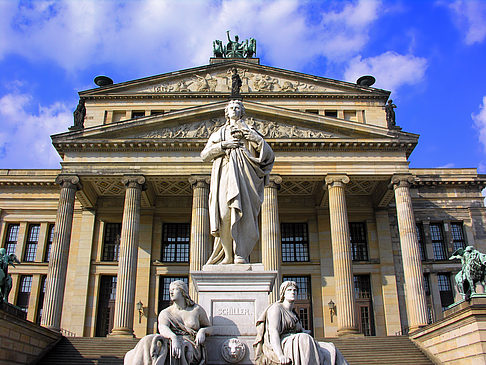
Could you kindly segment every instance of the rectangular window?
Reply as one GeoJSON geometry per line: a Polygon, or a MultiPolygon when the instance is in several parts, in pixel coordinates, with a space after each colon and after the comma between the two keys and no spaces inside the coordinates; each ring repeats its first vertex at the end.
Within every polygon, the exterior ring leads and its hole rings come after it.
{"type": "Polygon", "coordinates": [[[419,247],[422,261],[426,260],[426,251],[424,235],[423,224],[421,223],[417,223],[416,225],[418,244],[419,242],[419,247]]]}
{"type": "Polygon", "coordinates": [[[132,119],[144,117],[145,115],[145,111],[132,111],[132,119]]]}
{"type": "Polygon", "coordinates": [[[332,117],[337,118],[337,110],[325,110],[325,116],[328,117],[332,117]]]}
{"type": "Polygon", "coordinates": [[[18,239],[19,228],[19,224],[9,224],[8,226],[5,245],[6,253],[9,254],[15,254],[17,241],[18,239]]]}
{"type": "Polygon", "coordinates": [[[281,228],[282,262],[304,262],[309,261],[309,253],[308,230],[307,223],[281,223],[281,228]]]}
{"type": "Polygon", "coordinates": [[[32,275],[22,275],[20,279],[20,284],[18,292],[17,301],[16,305],[21,308],[24,312],[28,311],[29,300],[32,284],[32,275]]]}
{"type": "Polygon", "coordinates": [[[442,309],[443,310],[447,309],[447,307],[454,303],[454,297],[449,273],[440,273],[437,275],[438,279],[438,285],[440,294],[442,309]]]}
{"type": "Polygon", "coordinates": [[[189,261],[190,228],[190,223],[165,223],[163,226],[161,262],[173,262],[188,263],[189,261]]]}
{"type": "Polygon", "coordinates": [[[444,242],[444,237],[441,224],[430,224],[430,230],[432,243],[433,247],[434,259],[437,260],[446,260],[446,254],[444,242]]]}
{"type": "Polygon", "coordinates": [[[46,287],[46,280],[47,276],[45,275],[41,275],[40,289],[38,301],[38,312],[36,318],[36,323],[39,324],[41,323],[43,306],[44,299],[46,287]]]}
{"type": "Polygon", "coordinates": [[[34,262],[36,254],[39,237],[40,227],[39,223],[34,225],[30,225],[29,227],[28,234],[28,238],[26,244],[24,256],[24,261],[29,262],[34,262]]]}
{"type": "Polygon", "coordinates": [[[100,278],[100,286],[98,298],[98,310],[97,314],[95,336],[98,337],[103,337],[108,335],[111,331],[113,327],[115,303],[116,296],[117,276],[103,275],[100,278]]]}
{"type": "Polygon", "coordinates": [[[355,121],[357,120],[356,115],[356,111],[352,110],[345,110],[344,113],[344,119],[348,121],[355,121]]]}
{"type": "Polygon", "coordinates": [[[366,229],[366,224],[363,222],[352,222],[354,223],[349,223],[352,254],[353,261],[368,261],[368,249],[366,229]]]}
{"type": "Polygon", "coordinates": [[[424,289],[425,293],[427,296],[431,295],[430,288],[430,274],[426,273],[424,275],[424,289]]]}
{"type": "Polygon", "coordinates": [[[181,280],[188,284],[188,278],[183,276],[179,277],[160,276],[159,289],[158,309],[158,313],[169,306],[170,306],[170,298],[169,289],[170,283],[177,280],[181,280]]]}
{"type": "Polygon", "coordinates": [[[455,251],[461,248],[465,248],[466,246],[465,238],[464,234],[463,225],[462,223],[451,223],[451,231],[453,243],[453,247],[454,251],[455,251]]]}
{"type": "Polygon", "coordinates": [[[372,295],[371,282],[370,275],[354,275],[354,286],[356,302],[356,314],[358,321],[359,329],[360,333],[362,333],[366,336],[374,336],[375,334],[374,318],[372,300],[372,295]]]}
{"type": "Polygon", "coordinates": [[[164,111],[162,110],[152,110],[151,112],[151,116],[162,115],[164,114],[164,111]]]}
{"type": "Polygon", "coordinates": [[[306,110],[307,113],[315,114],[319,114],[319,110],[309,109],[311,110],[306,110]]]}
{"type": "Polygon", "coordinates": [[[53,242],[54,236],[54,224],[50,224],[49,227],[48,231],[47,240],[44,256],[44,262],[49,262],[51,250],[53,242]]]}
{"type": "Polygon", "coordinates": [[[296,300],[294,306],[295,311],[298,315],[303,327],[308,330],[312,330],[312,310],[311,301],[312,297],[311,292],[311,286],[310,277],[306,276],[283,276],[283,281],[295,281],[298,287],[298,292],[296,300]]]}
{"type": "Polygon", "coordinates": [[[121,223],[105,223],[104,234],[104,239],[103,250],[102,261],[118,261],[119,255],[120,242],[121,232],[121,223]]]}

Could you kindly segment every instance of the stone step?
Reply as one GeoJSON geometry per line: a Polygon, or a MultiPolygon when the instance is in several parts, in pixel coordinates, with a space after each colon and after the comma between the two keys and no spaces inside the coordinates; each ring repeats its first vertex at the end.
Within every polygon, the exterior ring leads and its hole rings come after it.
{"type": "MultiPolygon", "coordinates": [[[[408,337],[400,336],[385,337],[333,338],[318,339],[322,341],[332,342],[337,346],[351,365],[434,365],[413,343],[408,337]]],[[[138,339],[89,338],[72,337],[65,337],[38,363],[42,365],[58,365],[62,364],[77,365],[93,364],[98,365],[123,365],[123,358],[126,352],[135,347],[138,339]]]]}

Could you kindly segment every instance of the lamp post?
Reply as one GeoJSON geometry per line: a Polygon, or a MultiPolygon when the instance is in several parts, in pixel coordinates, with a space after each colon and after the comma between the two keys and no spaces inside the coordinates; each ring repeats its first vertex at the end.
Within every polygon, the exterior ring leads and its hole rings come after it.
{"type": "Polygon", "coordinates": [[[336,307],[335,303],[333,303],[332,298],[328,304],[329,309],[330,313],[330,320],[332,324],[333,322],[333,316],[336,316],[336,307]]]}
{"type": "Polygon", "coordinates": [[[136,302],[136,309],[138,310],[139,316],[139,323],[141,323],[141,318],[144,314],[143,309],[143,304],[140,300],[137,304],[136,302]]]}

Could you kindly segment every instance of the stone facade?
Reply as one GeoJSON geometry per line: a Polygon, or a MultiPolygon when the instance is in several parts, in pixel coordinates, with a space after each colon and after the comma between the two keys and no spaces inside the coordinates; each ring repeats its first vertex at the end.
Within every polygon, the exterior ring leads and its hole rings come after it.
{"type": "Polygon", "coordinates": [[[211,164],[202,162],[200,154],[211,131],[224,122],[224,109],[229,97],[230,69],[239,69],[247,121],[259,130],[277,155],[262,209],[261,240],[249,259],[278,274],[277,282],[289,276],[309,285],[299,307],[317,338],[364,332],[371,335],[394,335],[442,318],[442,308],[454,297],[452,276],[461,265],[447,260],[456,245],[471,245],[486,252],[486,212],[481,194],[486,178],[473,169],[409,169],[409,157],[418,142],[418,135],[388,128],[383,107],[389,96],[387,91],[237,60],[233,60],[80,92],[86,103],[85,129],[53,135],[53,143],[62,158],[61,170],[0,170],[0,201],[1,245],[13,249],[23,263],[11,271],[14,280],[9,302],[27,307],[28,319],[54,329],[62,328],[82,337],[106,334],[141,337],[155,331],[157,314],[164,301],[164,278],[188,278],[192,295],[196,294],[189,271],[201,269],[213,247],[209,233],[206,200],[211,164]],[[104,290],[117,277],[117,292],[104,290]],[[328,302],[336,302],[336,315],[330,316],[328,302]],[[45,257],[51,240],[52,248],[49,263],[45,257]],[[139,313],[134,306],[141,301],[143,307],[139,313]],[[44,277],[49,274],[47,284],[43,293],[44,277]]]}

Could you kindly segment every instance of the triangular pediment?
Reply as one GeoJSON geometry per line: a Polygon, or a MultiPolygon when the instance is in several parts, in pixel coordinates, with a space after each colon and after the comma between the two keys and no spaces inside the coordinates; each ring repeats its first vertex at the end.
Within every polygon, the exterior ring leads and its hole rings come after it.
{"type": "MultiPolygon", "coordinates": [[[[219,102],[175,111],[167,114],[141,118],[137,119],[89,128],[79,131],[53,135],[53,142],[101,141],[153,140],[206,140],[212,132],[225,123],[224,110],[227,102],[219,102]]],[[[325,139],[358,140],[388,139],[392,140],[398,138],[397,133],[384,128],[317,115],[282,108],[254,102],[244,102],[246,113],[245,119],[247,124],[255,127],[266,139],[294,141],[299,140],[321,140],[325,139]]],[[[413,139],[417,139],[416,135],[400,132],[401,138],[408,135],[413,139]]]]}
{"type": "Polygon", "coordinates": [[[230,61],[219,64],[208,65],[121,83],[81,92],[81,96],[125,95],[166,94],[180,95],[199,93],[229,94],[231,90],[231,70],[236,67],[242,81],[241,93],[261,93],[321,94],[353,94],[384,97],[389,95],[388,91],[368,87],[364,87],[351,83],[320,77],[305,74],[282,69],[239,61],[230,61]]]}

